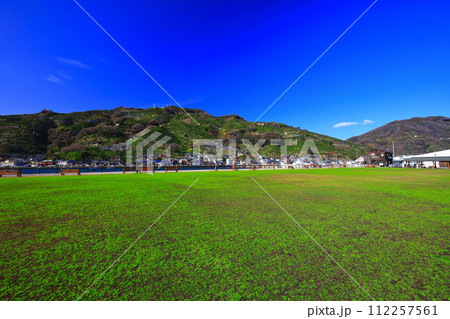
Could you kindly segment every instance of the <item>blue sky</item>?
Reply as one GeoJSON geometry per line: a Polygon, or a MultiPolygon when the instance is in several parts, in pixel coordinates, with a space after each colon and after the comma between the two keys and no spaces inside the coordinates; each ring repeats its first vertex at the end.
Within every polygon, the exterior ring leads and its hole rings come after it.
{"type": "MultiPolygon", "coordinates": [[[[80,4],[184,107],[202,109],[214,115],[238,114],[253,122],[373,1],[322,0],[312,1],[105,1],[79,0],[80,4]]],[[[448,16],[450,1],[398,1],[379,0],[365,16],[356,23],[260,120],[281,122],[343,139],[366,132],[391,121],[419,116],[450,115],[450,20],[448,16]]],[[[0,114],[35,113],[45,108],[58,112],[67,112],[97,109],[110,109],[118,106],[143,107],[174,105],[173,101],[71,0],[45,1],[2,1],[0,5],[0,35],[2,46],[0,53],[0,114]]]]}

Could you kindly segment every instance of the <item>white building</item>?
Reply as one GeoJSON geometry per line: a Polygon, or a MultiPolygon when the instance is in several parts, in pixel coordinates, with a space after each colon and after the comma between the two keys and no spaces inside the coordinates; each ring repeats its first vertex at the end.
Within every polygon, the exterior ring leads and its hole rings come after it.
{"type": "Polygon", "coordinates": [[[357,164],[361,164],[365,163],[366,159],[362,156],[358,157],[355,161],[357,164]]]}
{"type": "Polygon", "coordinates": [[[403,162],[405,166],[422,167],[429,168],[427,167],[444,168],[449,168],[450,160],[450,149],[448,150],[434,152],[418,155],[411,156],[407,156],[403,158],[403,162]]]}

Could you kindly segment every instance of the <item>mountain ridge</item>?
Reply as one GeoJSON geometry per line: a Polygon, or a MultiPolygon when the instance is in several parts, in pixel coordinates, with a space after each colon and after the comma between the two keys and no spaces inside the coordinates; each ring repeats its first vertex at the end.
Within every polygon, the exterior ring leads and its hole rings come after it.
{"type": "MultiPolygon", "coordinates": [[[[31,154],[44,153],[51,157],[79,160],[84,159],[107,159],[114,156],[125,156],[118,150],[112,151],[113,146],[124,142],[146,128],[171,137],[170,143],[172,151],[176,154],[181,154],[192,151],[192,139],[237,139],[239,149],[245,150],[241,140],[248,139],[253,145],[260,139],[297,139],[298,145],[287,148],[290,154],[299,154],[304,140],[312,138],[321,153],[327,157],[342,158],[354,158],[358,155],[365,154],[368,148],[335,138],[317,133],[275,122],[259,122],[254,125],[237,114],[214,116],[200,109],[182,109],[176,106],[168,106],[163,108],[142,108],[118,107],[108,110],[95,110],[67,113],[59,113],[48,110],[44,110],[38,113],[0,116],[0,153],[8,154],[15,153],[31,154]],[[194,123],[193,117],[198,124],[194,123]]],[[[274,155],[280,148],[266,142],[259,153],[265,155],[274,155]]]]}
{"type": "Polygon", "coordinates": [[[419,154],[441,150],[450,148],[450,118],[443,116],[429,116],[427,117],[415,117],[408,119],[393,121],[363,134],[349,138],[346,141],[371,148],[380,148],[392,151],[394,142],[395,150],[395,154],[408,155],[419,154]]]}

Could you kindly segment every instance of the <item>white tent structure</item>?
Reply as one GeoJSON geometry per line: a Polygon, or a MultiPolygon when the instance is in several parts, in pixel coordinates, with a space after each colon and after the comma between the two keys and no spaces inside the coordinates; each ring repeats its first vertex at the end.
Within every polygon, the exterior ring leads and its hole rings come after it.
{"type": "Polygon", "coordinates": [[[422,167],[424,166],[424,162],[433,162],[432,166],[435,167],[445,167],[449,168],[450,158],[450,149],[448,150],[440,151],[436,152],[428,153],[420,155],[415,155],[406,157],[402,160],[408,164],[409,166],[411,162],[419,164],[418,165],[418,167],[422,167]]]}

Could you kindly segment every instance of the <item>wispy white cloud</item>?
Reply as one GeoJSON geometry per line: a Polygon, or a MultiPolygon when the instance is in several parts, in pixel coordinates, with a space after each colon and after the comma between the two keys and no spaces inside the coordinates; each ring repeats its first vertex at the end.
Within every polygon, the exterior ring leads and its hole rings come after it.
{"type": "Polygon", "coordinates": [[[335,128],[346,127],[361,124],[358,122],[340,122],[342,123],[338,123],[332,126],[335,128]]]}
{"type": "Polygon", "coordinates": [[[71,76],[66,74],[67,73],[59,72],[57,73],[60,78],[63,78],[69,80],[73,78],[71,76]]]}
{"type": "Polygon", "coordinates": [[[56,75],[52,74],[47,75],[45,78],[47,80],[54,83],[59,84],[63,83],[64,81],[62,80],[71,80],[72,78],[71,76],[63,72],[56,72],[56,75]]]}
{"type": "Polygon", "coordinates": [[[45,79],[51,82],[58,84],[62,83],[62,80],[59,78],[53,75],[48,75],[45,79]]]}
{"type": "Polygon", "coordinates": [[[365,119],[361,122],[344,122],[338,123],[332,126],[335,128],[338,128],[351,126],[358,125],[366,125],[374,123],[374,121],[365,119]]]}
{"type": "Polygon", "coordinates": [[[69,65],[73,67],[84,69],[87,69],[91,67],[79,61],[74,59],[58,57],[58,60],[62,63],[69,65]]]}

